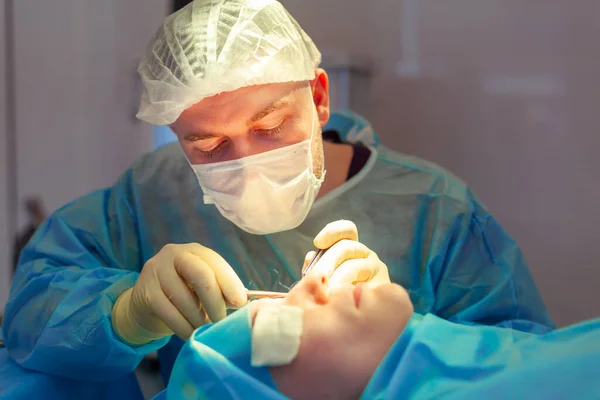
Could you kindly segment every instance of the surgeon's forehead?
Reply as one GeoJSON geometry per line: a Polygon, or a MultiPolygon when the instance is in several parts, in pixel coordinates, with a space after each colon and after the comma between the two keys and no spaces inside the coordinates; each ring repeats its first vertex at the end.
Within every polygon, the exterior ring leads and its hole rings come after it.
{"type": "Polygon", "coordinates": [[[189,108],[185,111],[174,125],[189,130],[213,130],[231,123],[236,124],[243,122],[247,124],[256,122],[270,113],[297,103],[298,95],[301,90],[309,87],[308,82],[286,82],[252,86],[239,89],[235,91],[222,93],[205,99],[189,108]]]}
{"type": "Polygon", "coordinates": [[[242,101],[249,104],[258,103],[262,101],[275,100],[280,97],[286,96],[292,94],[298,90],[308,86],[308,82],[285,82],[281,83],[274,83],[258,85],[254,85],[241,88],[234,91],[224,92],[204,99],[196,105],[208,108],[221,107],[226,105],[231,102],[238,102],[242,101]]]}
{"type": "Polygon", "coordinates": [[[298,91],[308,86],[307,82],[295,82],[291,83],[278,83],[252,86],[239,89],[235,91],[222,93],[205,99],[185,111],[195,111],[199,113],[215,114],[215,112],[230,110],[238,115],[243,114],[254,113],[278,101],[291,100],[298,91]]]}

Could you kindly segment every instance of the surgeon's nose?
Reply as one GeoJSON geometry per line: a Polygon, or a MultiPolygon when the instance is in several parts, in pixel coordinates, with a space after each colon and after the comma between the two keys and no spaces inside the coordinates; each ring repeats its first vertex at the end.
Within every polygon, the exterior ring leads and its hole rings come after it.
{"type": "Polygon", "coordinates": [[[303,284],[304,288],[307,292],[314,300],[317,304],[326,304],[328,301],[328,289],[327,291],[328,280],[325,275],[310,275],[303,278],[303,284]]]}
{"type": "Polygon", "coordinates": [[[234,159],[238,159],[250,156],[256,154],[257,150],[253,147],[251,141],[246,137],[239,137],[234,139],[232,157],[234,159]]]}

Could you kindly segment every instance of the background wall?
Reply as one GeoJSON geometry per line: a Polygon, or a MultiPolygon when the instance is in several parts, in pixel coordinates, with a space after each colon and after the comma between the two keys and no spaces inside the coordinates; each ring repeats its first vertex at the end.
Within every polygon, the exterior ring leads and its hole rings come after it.
{"type": "MultiPolygon", "coordinates": [[[[119,1],[61,0],[41,3],[35,0],[15,0],[15,46],[16,74],[17,174],[19,198],[32,193],[41,193],[51,210],[89,191],[111,184],[136,156],[150,148],[152,140],[149,127],[134,119],[134,108],[139,100],[135,80],[137,62],[145,47],[166,13],[166,1],[160,0],[123,2],[119,1]]],[[[18,223],[23,224],[23,214],[18,223]]]]}
{"type": "Polygon", "coordinates": [[[600,120],[598,112],[600,101],[600,2],[592,0],[382,0],[367,2],[359,0],[283,0],[284,4],[323,50],[355,53],[372,58],[375,70],[366,116],[371,120],[385,143],[395,149],[427,158],[452,170],[472,186],[492,212],[521,246],[549,309],[558,324],[565,324],[600,315],[600,296],[597,289],[600,279],[600,213],[597,208],[600,203],[600,120]]]}

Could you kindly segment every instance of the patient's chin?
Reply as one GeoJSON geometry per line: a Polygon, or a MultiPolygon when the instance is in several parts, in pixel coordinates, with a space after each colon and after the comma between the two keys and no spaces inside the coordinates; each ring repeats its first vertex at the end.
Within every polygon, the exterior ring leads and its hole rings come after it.
{"type": "Polygon", "coordinates": [[[341,381],[332,379],[327,381],[323,380],[316,382],[307,377],[302,375],[295,377],[287,373],[285,367],[270,367],[271,373],[274,380],[279,391],[288,398],[295,400],[331,399],[332,400],[350,400],[359,399],[366,386],[366,383],[359,388],[352,382],[352,386],[348,386],[349,380],[341,381]]]}
{"type": "Polygon", "coordinates": [[[327,364],[311,358],[313,357],[304,357],[305,353],[299,355],[293,362],[287,365],[269,368],[272,377],[279,391],[287,397],[294,400],[333,399],[348,400],[359,399],[376,368],[367,370],[362,366],[354,366],[344,365],[344,362],[335,362],[333,357],[327,364]]]}

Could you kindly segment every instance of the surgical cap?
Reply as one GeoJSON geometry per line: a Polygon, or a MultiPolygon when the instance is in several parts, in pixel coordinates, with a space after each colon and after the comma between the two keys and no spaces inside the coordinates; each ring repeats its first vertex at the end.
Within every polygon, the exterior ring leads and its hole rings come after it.
{"type": "Polygon", "coordinates": [[[183,111],[207,97],[248,86],[262,84],[310,80],[315,78],[315,69],[321,61],[321,55],[311,39],[279,2],[272,0],[195,0],[177,12],[167,17],[148,47],[138,67],[143,85],[140,109],[136,117],[156,125],[167,125],[176,121],[183,111]]]}

